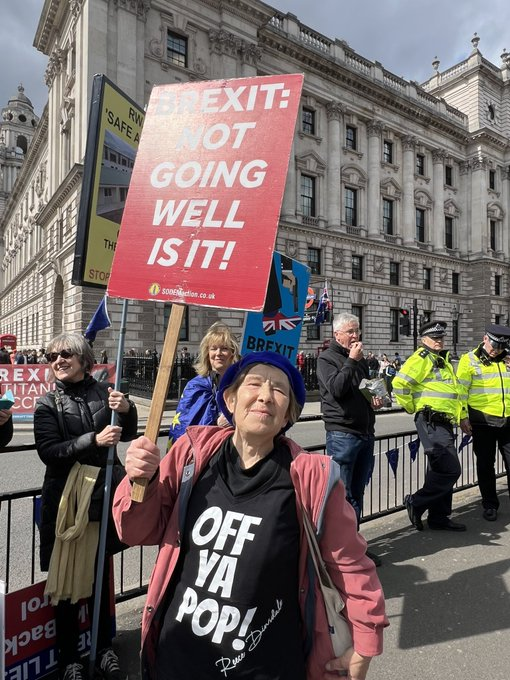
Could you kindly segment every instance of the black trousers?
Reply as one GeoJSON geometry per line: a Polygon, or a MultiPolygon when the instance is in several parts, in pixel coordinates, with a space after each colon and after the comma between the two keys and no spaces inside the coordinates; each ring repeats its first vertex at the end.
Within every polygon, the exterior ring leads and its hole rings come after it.
{"type": "Polygon", "coordinates": [[[423,413],[418,413],[415,418],[417,432],[428,459],[428,464],[423,487],[413,494],[413,504],[418,513],[422,513],[428,510],[428,519],[434,522],[440,523],[445,521],[452,511],[452,502],[453,488],[461,473],[461,469],[453,434],[453,427],[446,423],[427,423],[423,413]]]}
{"type": "Polygon", "coordinates": [[[496,490],[496,481],[495,464],[497,447],[501,453],[507,476],[507,483],[510,494],[510,427],[497,427],[482,423],[472,423],[473,447],[476,458],[476,463],[479,487],[482,499],[482,507],[499,509],[499,501],[496,490]]]}
{"type": "MultiPolygon", "coordinates": [[[[79,648],[80,627],[79,616],[80,603],[71,604],[70,600],[59,601],[55,608],[56,634],[59,667],[62,671],[68,665],[74,663],[81,663],[81,652],[79,648]]],[[[101,650],[111,646],[112,642],[111,632],[109,583],[110,573],[110,559],[107,555],[104,565],[102,590],[101,594],[98,633],[97,650],[101,650]]],[[[92,596],[87,599],[90,624],[92,628],[94,597],[94,589],[92,596]]]]}

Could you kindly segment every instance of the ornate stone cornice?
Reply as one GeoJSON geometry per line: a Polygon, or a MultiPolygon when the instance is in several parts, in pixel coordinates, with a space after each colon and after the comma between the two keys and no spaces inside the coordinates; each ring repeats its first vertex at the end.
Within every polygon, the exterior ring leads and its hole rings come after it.
{"type": "Polygon", "coordinates": [[[209,39],[211,50],[217,54],[226,54],[233,57],[240,57],[245,62],[255,64],[262,58],[262,51],[257,45],[245,41],[238,36],[223,29],[209,29],[209,39]]]}
{"type": "Polygon", "coordinates": [[[141,18],[146,19],[148,13],[151,7],[151,0],[113,0],[114,4],[117,8],[124,9],[129,12],[134,14],[141,18]]]}
{"type": "Polygon", "coordinates": [[[471,169],[471,162],[468,160],[464,161],[459,162],[459,173],[460,175],[464,175],[468,174],[471,169]]]}
{"type": "Polygon", "coordinates": [[[417,143],[417,141],[416,137],[408,135],[402,137],[402,147],[404,151],[414,151],[417,143]]]}
{"type": "Polygon", "coordinates": [[[482,170],[486,171],[489,167],[489,160],[485,157],[481,157],[477,156],[470,159],[470,163],[472,171],[482,170]]]}
{"type": "Polygon", "coordinates": [[[333,88],[340,87],[348,93],[354,93],[362,97],[375,105],[408,117],[420,124],[426,125],[463,143],[469,143],[470,137],[467,126],[462,126],[460,122],[439,111],[434,97],[429,105],[420,99],[399,95],[394,89],[387,87],[381,82],[359,71],[354,71],[343,64],[340,60],[305,45],[297,38],[274,28],[269,24],[258,32],[259,43],[267,53],[268,57],[274,54],[279,56],[286,55],[305,70],[321,78],[325,86],[333,88]]]}
{"type": "Polygon", "coordinates": [[[326,104],[326,111],[328,120],[334,120],[341,121],[342,117],[345,112],[345,108],[340,102],[336,101],[331,101],[326,104]]]}
{"type": "Polygon", "coordinates": [[[262,50],[255,44],[242,41],[240,49],[241,56],[244,63],[248,63],[254,65],[262,58],[262,50]]]}
{"type": "Polygon", "coordinates": [[[56,47],[51,54],[49,58],[47,67],[45,73],[45,82],[48,87],[50,87],[55,77],[61,72],[65,65],[66,57],[66,51],[60,48],[56,47]]]}
{"type": "Polygon", "coordinates": [[[378,120],[372,120],[367,123],[366,127],[367,129],[367,136],[372,137],[377,136],[378,138],[382,134],[384,127],[383,123],[378,120]]]}
{"type": "Polygon", "coordinates": [[[83,3],[83,0],[69,0],[69,5],[70,11],[73,17],[76,19],[79,15],[81,11],[83,3]]]}

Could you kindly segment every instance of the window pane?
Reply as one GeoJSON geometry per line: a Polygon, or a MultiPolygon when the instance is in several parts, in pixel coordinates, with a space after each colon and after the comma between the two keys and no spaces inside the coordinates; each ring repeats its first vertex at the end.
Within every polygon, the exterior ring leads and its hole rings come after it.
{"type": "Polygon", "coordinates": [[[387,199],[383,199],[383,233],[391,235],[393,234],[393,202],[387,199]]]}
{"type": "Polygon", "coordinates": [[[363,280],[363,270],[362,272],[363,264],[363,256],[352,255],[352,279],[355,280],[359,280],[359,281],[363,280]]]}
{"type": "Polygon", "coordinates": [[[303,108],[302,113],[302,126],[303,132],[311,135],[315,135],[315,111],[311,110],[312,109],[303,108]]]}
{"type": "Polygon", "coordinates": [[[399,340],[398,334],[399,324],[399,309],[390,309],[390,341],[395,342],[399,340]]]}
{"type": "Polygon", "coordinates": [[[390,285],[398,286],[400,284],[399,277],[399,270],[400,264],[396,262],[390,262],[390,285]]]}
{"type": "Polygon", "coordinates": [[[425,242],[425,210],[417,208],[416,211],[416,240],[420,242],[425,242]]]}
{"type": "Polygon", "coordinates": [[[490,248],[494,251],[496,251],[496,221],[492,220],[490,220],[490,248]]]}
{"type": "Polygon", "coordinates": [[[448,187],[453,185],[453,171],[452,166],[446,164],[445,169],[445,183],[448,187]]]}
{"type": "Polygon", "coordinates": [[[307,340],[319,340],[320,338],[320,326],[318,326],[314,324],[308,324],[307,326],[306,324],[307,334],[307,340]]]}
{"type": "Polygon", "coordinates": [[[350,126],[346,126],[346,144],[345,142],[346,147],[355,150],[357,147],[357,131],[355,127],[350,126]]]}
{"type": "Polygon", "coordinates": [[[389,163],[393,163],[393,146],[392,142],[385,140],[383,144],[383,158],[384,162],[389,163]]]}
{"type": "Polygon", "coordinates": [[[308,248],[307,263],[310,268],[312,274],[321,274],[321,251],[316,248],[308,248]]]}
{"type": "Polygon", "coordinates": [[[454,245],[453,244],[453,218],[449,217],[445,217],[445,246],[450,249],[453,249],[454,245]]]}
{"type": "Polygon", "coordinates": [[[417,154],[416,159],[416,173],[419,175],[424,175],[425,173],[425,157],[421,154],[417,154]]]}
{"type": "Polygon", "coordinates": [[[351,308],[351,313],[358,318],[360,331],[362,332],[363,326],[363,307],[359,305],[352,305],[351,308]]]}
{"type": "Polygon", "coordinates": [[[187,38],[168,31],[167,38],[167,57],[169,61],[182,67],[187,67],[187,38]]]}
{"type": "Polygon", "coordinates": [[[353,226],[357,226],[357,190],[349,188],[345,188],[345,221],[347,225],[353,226]]]}
{"type": "Polygon", "coordinates": [[[431,269],[429,268],[424,268],[423,271],[423,285],[424,289],[430,290],[431,288],[431,269]]]}
{"type": "Polygon", "coordinates": [[[452,272],[452,293],[457,294],[459,293],[459,273],[452,272]]]}
{"type": "Polygon", "coordinates": [[[301,209],[304,216],[311,217],[316,216],[315,203],[315,178],[305,175],[301,175],[301,209]]]}

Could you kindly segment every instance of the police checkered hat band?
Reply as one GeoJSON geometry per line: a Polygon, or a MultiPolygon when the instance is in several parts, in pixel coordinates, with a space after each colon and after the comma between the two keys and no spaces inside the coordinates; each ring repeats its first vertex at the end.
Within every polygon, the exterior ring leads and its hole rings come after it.
{"type": "Polygon", "coordinates": [[[432,322],[428,322],[421,327],[420,332],[420,336],[427,336],[439,338],[443,337],[446,333],[446,322],[440,321],[434,321],[432,322]]]}
{"type": "Polygon", "coordinates": [[[492,341],[500,344],[504,344],[504,345],[509,343],[510,339],[508,336],[500,336],[487,332],[487,334],[488,338],[492,341]]]}

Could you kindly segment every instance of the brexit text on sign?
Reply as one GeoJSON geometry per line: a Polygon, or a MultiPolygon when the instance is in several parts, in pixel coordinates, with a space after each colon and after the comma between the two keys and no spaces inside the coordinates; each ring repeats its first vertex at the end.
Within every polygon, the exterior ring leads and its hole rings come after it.
{"type": "MultiPolygon", "coordinates": [[[[5,365],[0,365],[0,381],[3,393],[10,389],[14,395],[13,416],[13,421],[32,421],[37,400],[55,388],[53,372],[48,364],[24,365],[5,365]]],[[[95,365],[91,375],[98,380],[111,383],[115,383],[115,365],[111,364],[95,365]]]]}
{"type": "Polygon", "coordinates": [[[172,85],[155,87],[150,100],[125,207],[108,287],[108,295],[125,298],[164,301],[234,309],[262,310],[264,303],[303,79],[302,75],[297,74],[172,85]]]}

